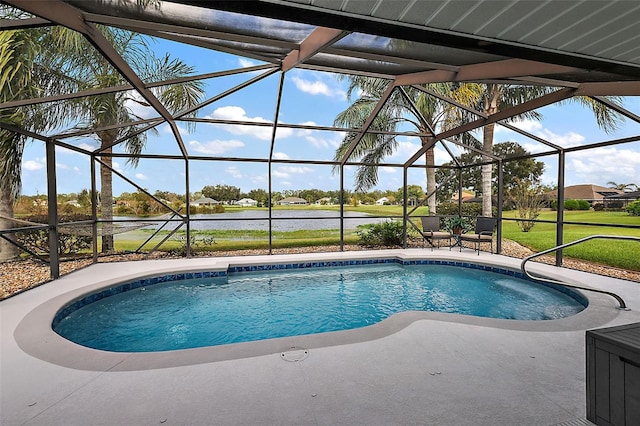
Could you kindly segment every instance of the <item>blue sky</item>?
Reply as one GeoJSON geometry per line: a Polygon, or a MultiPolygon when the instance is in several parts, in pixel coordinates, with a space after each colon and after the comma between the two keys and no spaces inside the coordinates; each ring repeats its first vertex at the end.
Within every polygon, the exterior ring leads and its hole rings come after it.
{"type": "MultiPolygon", "coordinates": [[[[279,121],[291,124],[310,124],[331,126],[336,115],[349,105],[345,92],[346,84],[332,74],[293,69],[286,76],[279,121]]],[[[541,110],[543,121],[524,121],[515,125],[561,146],[567,147],[639,135],[640,125],[627,120],[618,132],[608,135],[599,129],[590,111],[574,103],[562,106],[552,105],[541,110]]],[[[215,125],[199,123],[193,132],[189,132],[186,125],[179,123],[181,134],[188,151],[194,155],[245,158],[268,157],[272,129],[268,127],[215,125]]],[[[627,144],[567,154],[565,185],[589,183],[605,186],[609,181],[640,184],[640,141],[627,144]]],[[[251,86],[200,109],[199,116],[204,117],[272,123],[274,119],[279,74],[275,74],[251,86]]],[[[226,184],[239,187],[244,191],[268,187],[268,170],[266,164],[255,163],[195,161],[190,164],[190,192],[196,192],[206,185],[226,184]]],[[[343,135],[336,132],[282,129],[277,132],[273,158],[331,160],[343,135]]],[[[157,160],[141,160],[137,168],[127,165],[124,159],[114,159],[115,168],[149,191],[163,190],[184,193],[185,169],[183,161],[157,160]]],[[[272,170],[273,187],[275,191],[316,188],[326,190],[337,190],[340,186],[339,177],[333,174],[330,166],[298,164],[274,164],[272,170]]],[[[201,73],[258,65],[258,61],[163,41],[153,45],[159,56],[167,52],[173,57],[179,57],[201,73]]],[[[86,156],[64,149],[57,149],[58,193],[78,192],[90,186],[90,164],[86,156]]],[[[46,193],[46,175],[43,143],[31,142],[25,150],[23,161],[23,195],[46,193]]],[[[161,125],[157,135],[149,135],[144,153],[176,154],[180,152],[167,125],[161,125]]],[[[207,98],[254,77],[257,72],[206,80],[207,98]]],[[[548,151],[544,146],[517,133],[497,126],[494,142],[516,141],[534,153],[548,151]]],[[[414,138],[399,137],[399,150],[386,160],[391,163],[403,163],[420,148],[420,141],[414,138]]],[[[398,189],[402,184],[402,170],[383,166],[379,171],[380,181],[376,189],[398,189]]],[[[545,163],[544,184],[557,183],[557,156],[538,158],[545,163]]],[[[114,175],[114,194],[136,191],[134,187],[114,175]]],[[[425,187],[424,170],[409,170],[409,183],[425,187]]],[[[640,97],[625,98],[625,107],[640,116],[640,97]]],[[[98,142],[87,137],[66,142],[95,149],[98,142]]],[[[156,117],[154,110],[133,105],[137,114],[146,117],[156,117]]],[[[442,147],[436,149],[437,164],[451,160],[442,147]]],[[[351,190],[352,170],[347,170],[344,187],[351,190]]]]}

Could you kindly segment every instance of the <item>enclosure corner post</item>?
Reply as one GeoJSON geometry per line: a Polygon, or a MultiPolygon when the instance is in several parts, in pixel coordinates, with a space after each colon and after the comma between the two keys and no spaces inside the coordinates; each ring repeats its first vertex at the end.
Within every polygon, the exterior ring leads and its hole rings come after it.
{"type": "Polygon", "coordinates": [[[55,143],[51,140],[46,140],[46,147],[47,180],[48,214],[49,261],[51,278],[56,279],[60,277],[59,258],[59,237],[57,203],[57,192],[55,150],[55,143]]]}
{"type": "Polygon", "coordinates": [[[92,153],[90,157],[91,181],[91,205],[92,227],[92,259],[93,263],[97,263],[98,259],[98,235],[97,224],[98,226],[97,217],[97,208],[98,202],[96,182],[96,156],[92,153]]]}
{"type": "Polygon", "coordinates": [[[407,219],[408,221],[407,212],[407,197],[408,193],[407,189],[408,179],[408,168],[405,164],[403,167],[403,180],[404,196],[405,201],[403,204],[403,248],[406,249],[407,247],[407,219]]]}
{"type": "Polygon", "coordinates": [[[497,214],[497,230],[496,253],[500,254],[502,250],[502,220],[503,198],[503,164],[502,160],[498,160],[498,181],[497,214]]]}
{"type": "MultiPolygon", "coordinates": [[[[565,153],[563,149],[558,152],[558,190],[556,228],[556,246],[562,246],[563,244],[564,211],[564,206],[565,164],[565,153]]],[[[563,260],[562,248],[556,251],[556,255],[555,266],[562,266],[563,260]]]]}

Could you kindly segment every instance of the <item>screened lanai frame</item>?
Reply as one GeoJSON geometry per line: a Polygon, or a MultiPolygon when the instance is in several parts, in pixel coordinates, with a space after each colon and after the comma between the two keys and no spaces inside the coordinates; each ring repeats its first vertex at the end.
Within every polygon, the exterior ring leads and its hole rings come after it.
{"type": "MultiPolygon", "coordinates": [[[[477,116],[477,120],[438,134],[434,131],[424,135],[413,132],[395,132],[396,135],[432,137],[433,144],[448,142],[463,145],[452,138],[490,123],[498,123],[549,147],[549,151],[522,158],[558,155],[558,195],[560,206],[563,199],[565,155],[570,152],[640,141],[638,136],[569,148],[564,148],[510,125],[506,120],[515,115],[577,96],[588,96],[640,124],[640,116],[607,102],[606,95],[640,96],[640,55],[631,47],[616,56],[594,55],[587,51],[593,43],[584,45],[584,52],[571,52],[539,46],[484,34],[486,26],[479,26],[475,33],[457,31],[455,26],[467,20],[470,12],[450,9],[450,1],[434,1],[428,3],[403,2],[403,13],[393,17],[394,2],[387,0],[369,2],[372,6],[368,12],[358,10],[358,2],[348,1],[335,3],[316,1],[251,1],[237,2],[101,0],[3,0],[3,2],[33,14],[36,18],[1,22],[4,30],[60,24],[82,33],[110,62],[130,85],[68,95],[52,99],[28,99],[0,104],[0,108],[7,108],[119,90],[135,90],[158,112],[159,118],[147,121],[148,128],[164,123],[170,125],[182,155],[159,157],[183,162],[185,169],[185,195],[189,206],[189,164],[191,160],[260,162],[269,165],[269,197],[272,191],[272,165],[282,163],[332,165],[339,169],[340,193],[344,194],[344,167],[363,164],[348,160],[351,154],[391,92],[409,86],[428,92],[421,84],[435,82],[473,82],[547,85],[557,87],[557,91],[488,117],[448,99],[444,100],[477,116]],[[271,151],[269,158],[219,158],[189,155],[176,124],[188,111],[172,116],[148,88],[168,82],[144,83],[108,43],[96,28],[96,24],[108,25],[262,61],[265,65],[188,77],[194,80],[250,71],[262,73],[242,84],[205,101],[199,108],[278,72],[280,81],[272,128],[271,151]],[[323,126],[308,126],[278,123],[278,116],[284,78],[287,72],[295,68],[387,78],[390,82],[387,93],[361,129],[345,129],[323,126]],[[359,134],[339,162],[323,162],[316,160],[280,160],[273,157],[276,130],[287,126],[312,130],[349,131],[359,134]],[[430,19],[421,24],[412,21],[414,8],[420,12],[433,7],[430,19]],[[436,15],[450,18],[450,29],[431,22],[436,15]]],[[[39,135],[3,124],[4,128],[44,142],[46,151],[49,199],[56,199],[55,146],[63,147],[91,156],[94,262],[97,258],[97,213],[95,171],[102,155],[100,150],[90,152],[66,143],[50,135],[39,135]]],[[[510,18],[523,25],[542,11],[542,5],[532,12],[512,1],[494,20],[510,18]]],[[[575,21],[589,25],[588,19],[600,12],[598,19],[606,23],[605,13],[582,6],[568,5],[561,15],[576,14],[575,21]]],[[[424,146],[404,163],[383,165],[403,168],[406,201],[407,169],[425,167],[414,163],[431,147],[424,146]]],[[[622,25],[603,52],[611,52],[628,42],[624,37],[629,28],[622,25]]],[[[50,243],[56,245],[58,228],[57,205],[49,207],[50,243]]],[[[502,199],[502,162],[519,160],[493,157],[490,162],[498,164],[498,207],[502,199]]],[[[59,276],[59,260],[56,247],[51,247],[50,263],[53,278],[59,276]]],[[[626,12],[610,17],[609,24],[619,23],[620,16],[633,21],[639,12],[630,7],[626,12]]],[[[562,242],[564,217],[558,209],[556,239],[559,246],[562,242]]],[[[344,202],[340,200],[340,241],[342,250],[344,239],[344,202]]],[[[545,41],[564,34],[566,27],[546,28],[551,34],[545,41]]],[[[190,213],[178,216],[190,236],[190,213]]],[[[481,6],[498,7],[497,2],[478,0],[472,10],[481,6]]],[[[405,203],[403,218],[406,231],[412,212],[405,203]]],[[[272,213],[269,205],[269,254],[272,248],[272,213]]],[[[502,213],[498,208],[498,248],[500,252],[502,213]]],[[[252,122],[217,121],[222,124],[249,125],[269,125],[252,122]]],[[[563,262],[560,250],[555,258],[558,265],[563,262]]],[[[190,240],[187,236],[187,256],[191,255],[190,240]]],[[[564,40],[568,45],[584,37],[577,37],[573,40],[564,40]]],[[[131,155],[113,153],[112,158],[131,155]]],[[[216,121],[195,118],[189,120],[212,122],[216,121]]],[[[133,186],[144,192],[140,185],[130,181],[133,186]]],[[[153,158],[142,153],[138,158],[153,158]]]]}

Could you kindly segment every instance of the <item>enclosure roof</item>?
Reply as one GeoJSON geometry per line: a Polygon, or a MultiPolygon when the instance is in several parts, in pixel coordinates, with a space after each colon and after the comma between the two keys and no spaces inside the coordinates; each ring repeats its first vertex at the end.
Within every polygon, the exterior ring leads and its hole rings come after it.
{"type": "Polygon", "coordinates": [[[261,60],[281,66],[284,71],[298,67],[394,78],[404,84],[450,81],[500,81],[525,82],[578,88],[577,94],[594,95],[640,95],[640,89],[634,81],[640,80],[640,33],[636,30],[640,17],[640,4],[632,1],[593,0],[589,1],[417,0],[354,0],[150,1],[144,9],[134,0],[2,0],[46,19],[69,26],[77,24],[76,16],[82,22],[100,23],[261,60]]]}

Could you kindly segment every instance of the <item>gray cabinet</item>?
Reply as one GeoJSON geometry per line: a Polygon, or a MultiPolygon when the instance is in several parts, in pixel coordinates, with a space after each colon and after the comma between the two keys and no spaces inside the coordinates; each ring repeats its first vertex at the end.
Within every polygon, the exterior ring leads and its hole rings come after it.
{"type": "Polygon", "coordinates": [[[586,331],[587,403],[587,419],[598,425],[615,425],[636,426],[640,425],[640,323],[586,331]]]}

